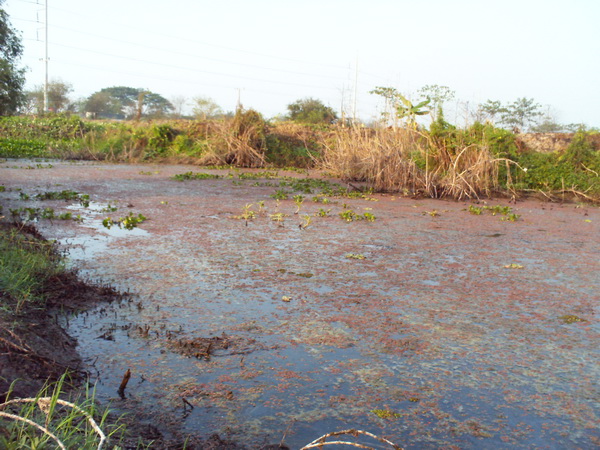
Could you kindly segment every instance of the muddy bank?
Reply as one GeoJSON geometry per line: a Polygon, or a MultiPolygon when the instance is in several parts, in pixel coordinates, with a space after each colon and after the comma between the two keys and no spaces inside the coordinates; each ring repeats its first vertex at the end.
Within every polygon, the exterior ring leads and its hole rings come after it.
{"type": "MultiPolygon", "coordinates": [[[[330,431],[351,428],[366,429],[407,447],[526,448],[533,446],[592,447],[598,444],[598,295],[600,211],[587,205],[489,200],[476,203],[423,200],[384,195],[350,198],[295,192],[279,199],[271,197],[281,190],[280,179],[227,177],[227,171],[209,171],[224,178],[199,177],[181,183],[172,176],[187,171],[208,172],[191,167],[75,164],[58,163],[46,170],[1,169],[5,185],[34,195],[48,190],[71,189],[88,194],[98,205],[97,211],[57,202],[52,206],[83,214],[84,222],[39,222],[46,236],[59,239],[84,274],[136,294],[135,301],[116,303],[69,317],[69,331],[76,337],[88,370],[94,375],[99,396],[124,411],[147,410],[159,423],[180,425],[185,432],[199,436],[220,435],[252,447],[283,441],[295,449],[330,431]],[[102,229],[102,219],[125,216],[142,214],[149,219],[132,232],[102,229]],[[115,392],[127,368],[133,373],[123,401],[115,392]],[[108,204],[119,207],[115,212],[99,212],[108,204]],[[302,202],[292,199],[302,193],[302,202]]],[[[40,204],[19,199],[17,190],[4,197],[14,206],[40,204]]]]}
{"type": "MultiPolygon", "coordinates": [[[[105,303],[120,299],[121,295],[111,288],[86,283],[79,279],[74,271],[69,271],[50,278],[43,288],[42,294],[47,300],[45,305],[29,305],[16,316],[9,313],[12,301],[6,293],[1,291],[2,301],[7,306],[7,310],[0,312],[0,398],[4,399],[12,382],[17,381],[13,386],[12,397],[28,397],[35,396],[46,382],[54,382],[67,371],[71,374],[70,381],[77,386],[86,377],[82,361],[76,349],[76,342],[58,323],[59,314],[83,310],[101,303],[105,303]]],[[[17,229],[30,240],[40,240],[44,239],[33,226],[0,222],[0,227],[17,229]]]]}

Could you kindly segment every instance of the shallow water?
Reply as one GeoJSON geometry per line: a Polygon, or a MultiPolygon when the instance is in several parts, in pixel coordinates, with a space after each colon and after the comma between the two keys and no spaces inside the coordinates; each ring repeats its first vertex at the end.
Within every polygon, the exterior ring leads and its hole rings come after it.
{"type": "MultiPolygon", "coordinates": [[[[350,428],[367,430],[407,448],[436,448],[455,445],[464,448],[591,448],[599,444],[599,336],[598,315],[600,276],[600,212],[597,208],[524,202],[512,207],[522,218],[514,223],[501,221],[499,216],[468,214],[466,203],[374,196],[378,201],[334,198],[331,217],[313,217],[309,229],[300,230],[301,214],[312,214],[322,208],[307,195],[299,216],[292,200],[277,202],[269,197],[276,188],[255,186],[251,179],[235,186],[230,179],[177,182],[170,178],[173,174],[202,169],[177,166],[92,165],[55,163],[53,168],[42,171],[0,168],[4,185],[36,194],[55,185],[89,194],[98,205],[117,204],[120,208],[110,216],[142,213],[150,219],[132,232],[103,230],[101,213],[87,209],[84,223],[39,223],[45,234],[65,244],[74,262],[88,276],[135,294],[122,304],[103,305],[68,320],[68,331],[76,337],[100,397],[122,411],[151,410],[155,416],[190,433],[219,434],[253,446],[284,441],[296,449],[328,432],[350,428]],[[182,341],[218,337],[226,339],[229,347],[214,349],[209,359],[181,355],[182,341]],[[346,223],[338,217],[343,202],[358,212],[371,211],[378,220],[346,223]],[[248,202],[258,211],[257,201],[264,200],[266,212],[247,222],[234,218],[248,202]],[[133,372],[124,401],[115,392],[127,368],[133,372]],[[268,219],[275,212],[288,214],[282,226],[268,219]],[[584,320],[568,324],[558,318],[570,313],[584,320]],[[364,260],[347,258],[348,253],[364,255],[364,260]],[[508,264],[521,264],[523,269],[505,269],[508,264]],[[437,218],[425,213],[436,209],[437,218]]],[[[20,204],[12,190],[3,197],[12,204],[20,204]]]]}

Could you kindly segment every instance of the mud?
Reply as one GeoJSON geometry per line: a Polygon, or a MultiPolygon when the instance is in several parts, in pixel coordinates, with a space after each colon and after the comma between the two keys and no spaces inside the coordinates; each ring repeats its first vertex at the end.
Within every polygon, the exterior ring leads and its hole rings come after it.
{"type": "Polygon", "coordinates": [[[24,170],[30,162],[18,161],[0,168],[3,207],[40,206],[40,201],[19,199],[17,187],[29,194],[68,189],[87,194],[96,205],[117,205],[118,211],[107,213],[57,201],[42,202],[58,210],[76,209],[84,218],[83,223],[41,220],[37,225],[46,237],[59,239],[83,274],[134,294],[128,301],[102,306],[64,321],[94,379],[99,397],[121,412],[147,412],[153,419],[197,436],[219,435],[254,448],[277,441],[296,449],[328,432],[351,428],[367,430],[407,448],[530,448],[590,448],[600,445],[598,287],[600,283],[600,209],[586,205],[488,200],[487,205],[510,206],[519,219],[513,222],[501,215],[468,213],[470,203],[371,195],[363,199],[330,198],[330,204],[315,203],[307,193],[298,215],[294,200],[273,200],[277,180],[227,178],[228,171],[210,171],[184,166],[110,165],[53,162],[51,170],[24,170]],[[124,217],[130,212],[148,217],[136,230],[104,229],[101,223],[105,217],[124,217]],[[173,180],[171,176],[189,171],[224,174],[220,179],[173,180]],[[358,214],[369,212],[377,219],[346,222],[337,214],[350,208],[358,214]],[[123,401],[116,393],[125,370],[133,372],[123,401]],[[239,219],[248,203],[256,214],[252,220],[239,219]],[[327,217],[315,215],[321,208],[332,210],[327,217]]]}

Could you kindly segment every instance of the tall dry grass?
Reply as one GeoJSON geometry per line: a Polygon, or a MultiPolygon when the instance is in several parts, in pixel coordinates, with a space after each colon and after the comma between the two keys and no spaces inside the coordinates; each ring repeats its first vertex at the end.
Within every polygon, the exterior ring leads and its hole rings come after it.
{"type": "Polygon", "coordinates": [[[436,198],[449,197],[458,199],[488,196],[498,187],[498,172],[499,162],[485,145],[469,145],[458,149],[448,149],[425,133],[411,128],[393,129],[370,129],[357,127],[345,128],[340,127],[322,138],[323,153],[321,163],[322,168],[346,180],[364,181],[376,191],[416,193],[436,198]]]}

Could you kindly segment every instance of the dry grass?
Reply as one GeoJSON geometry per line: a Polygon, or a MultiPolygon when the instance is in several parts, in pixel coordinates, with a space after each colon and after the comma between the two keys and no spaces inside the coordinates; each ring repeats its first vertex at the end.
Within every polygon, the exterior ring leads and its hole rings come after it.
{"type": "Polygon", "coordinates": [[[329,136],[323,137],[321,144],[324,149],[321,167],[347,180],[366,181],[375,191],[400,192],[420,194],[435,198],[448,197],[457,199],[474,198],[490,195],[497,187],[499,160],[495,159],[487,147],[482,145],[470,145],[458,150],[449,150],[438,144],[426,134],[414,129],[370,129],[356,127],[335,129],[329,136]]]}

